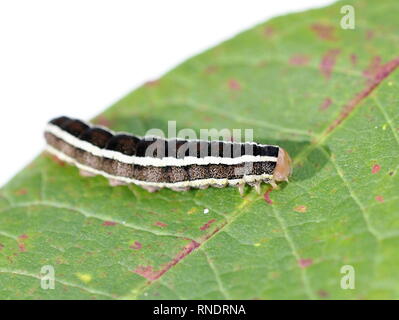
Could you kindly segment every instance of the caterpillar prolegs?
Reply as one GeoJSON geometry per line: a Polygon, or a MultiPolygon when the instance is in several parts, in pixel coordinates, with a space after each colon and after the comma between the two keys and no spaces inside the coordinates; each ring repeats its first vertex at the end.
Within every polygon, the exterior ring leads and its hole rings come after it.
{"type": "Polygon", "coordinates": [[[204,189],[210,187],[237,186],[242,195],[246,184],[254,186],[259,193],[261,182],[269,183],[276,188],[276,182],[287,181],[292,172],[291,160],[287,152],[279,146],[258,144],[253,142],[242,143],[223,141],[188,140],[176,138],[168,139],[152,136],[141,137],[129,134],[116,132],[106,128],[92,125],[82,121],[62,116],[52,120],[47,124],[45,131],[45,138],[47,142],[46,150],[60,159],[78,167],[82,175],[101,175],[107,178],[112,186],[132,183],[138,185],[151,192],[164,188],[169,188],[175,191],[184,191],[194,188],[204,189]]]}

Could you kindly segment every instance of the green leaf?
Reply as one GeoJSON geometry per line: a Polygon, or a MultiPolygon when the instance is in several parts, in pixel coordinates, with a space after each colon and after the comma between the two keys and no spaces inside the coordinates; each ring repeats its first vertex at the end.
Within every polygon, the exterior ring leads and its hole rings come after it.
{"type": "Polygon", "coordinates": [[[295,165],[292,181],[267,194],[267,201],[249,188],[242,199],[235,188],[196,190],[181,193],[165,190],[152,194],[135,186],[109,187],[104,177],[81,178],[76,168],[64,164],[43,153],[4,187],[0,194],[0,298],[57,299],[135,299],[210,299],[239,298],[248,299],[311,298],[350,299],[399,298],[399,283],[397,275],[399,236],[398,160],[399,156],[399,90],[398,56],[399,38],[398,1],[388,0],[383,2],[360,0],[351,2],[356,12],[355,30],[340,28],[341,8],[347,1],[324,8],[277,18],[256,27],[184,63],[158,80],[143,85],[97,117],[95,121],[119,130],[142,134],[152,127],[167,131],[167,120],[176,120],[178,128],[254,129],[255,141],[283,146],[292,155],[295,165]],[[40,285],[40,270],[45,264],[55,268],[55,289],[43,290],[40,285]],[[340,285],[343,265],[352,265],[355,271],[355,289],[342,289],[340,285]]]}

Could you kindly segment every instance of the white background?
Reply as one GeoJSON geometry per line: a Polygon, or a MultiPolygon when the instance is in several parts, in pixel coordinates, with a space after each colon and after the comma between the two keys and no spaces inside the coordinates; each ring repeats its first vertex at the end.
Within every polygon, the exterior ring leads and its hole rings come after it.
{"type": "Polygon", "coordinates": [[[1,146],[0,187],[39,153],[44,145],[42,130],[48,120],[59,115],[67,115],[88,120],[136,87],[149,80],[157,78],[184,60],[254,25],[274,16],[329,4],[332,0],[240,0],[167,0],[124,1],[118,0],[67,0],[0,0],[0,130],[1,146]]]}

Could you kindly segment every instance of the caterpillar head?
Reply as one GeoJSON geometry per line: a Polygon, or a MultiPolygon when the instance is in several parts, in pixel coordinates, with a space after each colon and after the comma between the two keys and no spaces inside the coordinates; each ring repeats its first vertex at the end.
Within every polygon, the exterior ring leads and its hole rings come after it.
{"type": "Polygon", "coordinates": [[[286,151],[282,148],[279,148],[279,152],[275,169],[273,176],[274,181],[288,181],[289,176],[291,176],[292,172],[292,161],[290,157],[286,151]]]}

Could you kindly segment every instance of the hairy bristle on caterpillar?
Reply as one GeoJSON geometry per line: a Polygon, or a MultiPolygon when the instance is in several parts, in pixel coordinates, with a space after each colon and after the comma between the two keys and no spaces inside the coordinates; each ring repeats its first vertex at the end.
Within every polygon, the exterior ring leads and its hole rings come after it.
{"type": "Polygon", "coordinates": [[[64,116],[51,120],[45,128],[46,150],[60,159],[78,167],[82,175],[86,176],[101,175],[108,179],[112,186],[128,184],[133,183],[151,192],[164,188],[169,188],[175,191],[186,191],[192,188],[204,189],[210,187],[222,188],[228,186],[236,186],[243,195],[245,183],[254,187],[259,194],[262,181],[276,187],[278,181],[287,181],[292,172],[291,159],[285,150],[277,146],[260,144],[252,142],[243,143],[223,141],[187,140],[177,138],[167,139],[151,136],[141,137],[115,131],[64,116]]]}

